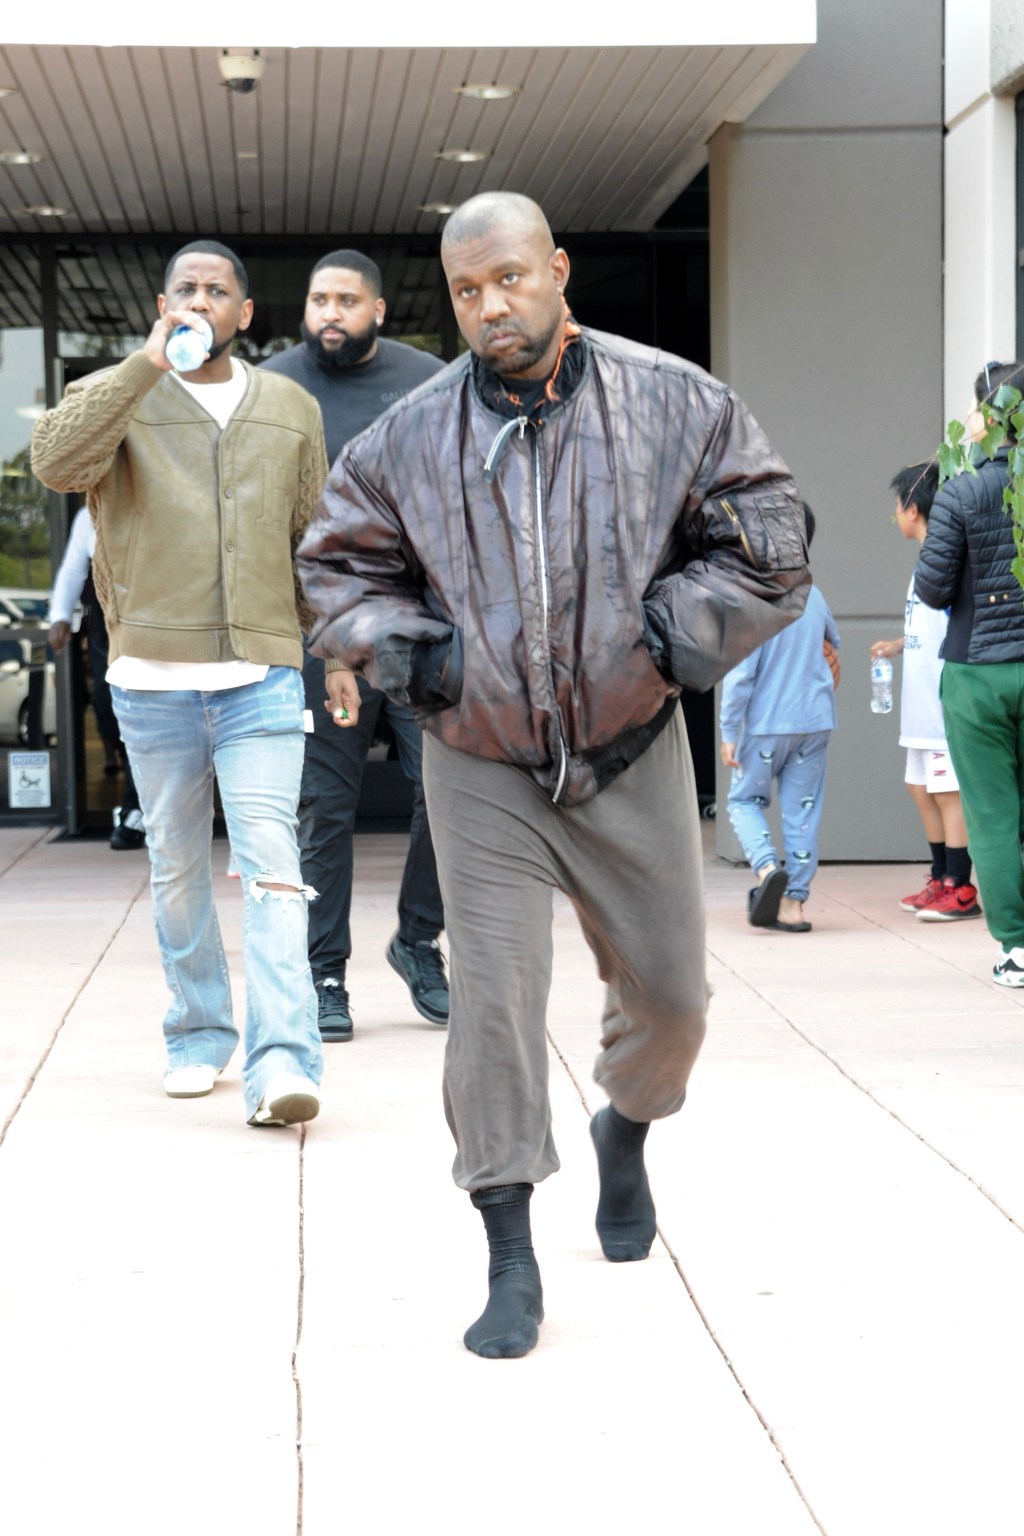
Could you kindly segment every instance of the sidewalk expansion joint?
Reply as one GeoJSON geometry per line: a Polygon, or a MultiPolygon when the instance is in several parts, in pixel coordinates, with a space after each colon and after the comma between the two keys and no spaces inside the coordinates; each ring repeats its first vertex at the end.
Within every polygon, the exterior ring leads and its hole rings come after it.
{"type": "Polygon", "coordinates": [[[127,904],[123,916],[78,987],[59,1020],[50,1038],[27,1079],[21,1094],[6,1119],[0,1127],[0,1149],[12,1125],[28,1098],[39,1076],[51,1054],[74,1008],[124,928],[134,908],[149,887],[149,875],[147,870],[147,875],[127,904]]]}
{"type": "Polygon", "coordinates": [[[295,1392],[296,1417],[295,1434],[297,1483],[296,1522],[296,1536],[302,1536],[303,1526],[304,1478],[302,1388],[299,1367],[299,1354],[302,1337],[304,1306],[305,1265],[304,1242],[304,1156],[307,1128],[302,1124],[299,1129],[297,1245],[298,1271],[298,1284],[296,1304],[296,1327],[294,1344],[291,1356],[291,1371],[295,1392]]]}
{"type": "Polygon", "coordinates": [[[17,866],[20,862],[37,849],[40,843],[47,839],[54,829],[48,826],[39,829],[39,836],[35,838],[9,860],[9,862],[0,867],[0,879],[17,866]]]}
{"type": "Polygon", "coordinates": [[[757,1419],[779,1459],[792,1486],[818,1531],[827,1536],[826,1529],[820,1521],[793,1468],[775,1432],[751,1395],[711,1324],[708,1317],[698,1301],[682,1267],[659,1227],[657,1233],[670,1257],[691,1304],[699,1317],[711,1342],[717,1351],[752,1413],[757,1419]]]}
{"type": "Polygon", "coordinates": [[[832,1067],[847,1083],[972,1187],[1020,1233],[1024,1236],[1024,1225],[976,1178],[877,1096],[873,1091],[850,1072],[841,1061],[792,1020],[777,1004],[748,978],[738,974],[721,955],[709,950],[716,960],[756,996],[801,1040],[832,1067]]]}
{"type": "MultiPolygon", "coordinates": [[[[659,1225],[657,1234],[705,1331],[749,1408],[759,1422],[781,1463],[792,1486],[818,1531],[827,1536],[825,1529],[818,1518],[771,1426],[752,1397],[710,1323],[709,1319],[699,1303],[679,1261],[659,1225]]],[[[593,1113],[584,1088],[549,1029],[546,1038],[577,1092],[583,1108],[589,1119],[593,1113]]]]}

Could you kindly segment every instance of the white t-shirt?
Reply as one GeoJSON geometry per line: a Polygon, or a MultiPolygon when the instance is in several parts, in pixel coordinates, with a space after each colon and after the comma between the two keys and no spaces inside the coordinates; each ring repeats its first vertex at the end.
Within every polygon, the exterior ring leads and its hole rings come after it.
{"type": "Polygon", "coordinates": [[[939,652],[945,638],[948,622],[948,611],[932,609],[917,599],[913,575],[908,586],[904,639],[899,742],[901,746],[946,751],[947,745],[939,688],[943,665],[939,652]]]}
{"type": "MultiPolygon", "coordinates": [[[[269,670],[267,666],[239,659],[222,662],[182,663],[141,659],[122,655],[113,662],[107,671],[107,682],[122,688],[149,691],[200,690],[214,691],[241,686],[263,680],[269,670]]],[[[232,357],[232,377],[221,383],[194,384],[175,373],[170,374],[214,419],[223,431],[243,396],[248,383],[245,369],[232,357]]]]}

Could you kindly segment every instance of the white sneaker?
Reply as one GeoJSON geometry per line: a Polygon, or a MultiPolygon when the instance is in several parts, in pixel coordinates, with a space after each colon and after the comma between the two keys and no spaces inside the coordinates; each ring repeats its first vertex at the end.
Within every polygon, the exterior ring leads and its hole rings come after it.
{"type": "Polygon", "coordinates": [[[204,1096],[211,1092],[222,1070],[210,1065],[198,1064],[168,1072],[163,1080],[166,1094],[173,1098],[194,1098],[204,1096]]]}
{"type": "Polygon", "coordinates": [[[1024,987],[1024,948],[1016,947],[1002,950],[1000,957],[993,969],[993,980],[998,984],[1009,987],[1024,987]]]}
{"type": "Polygon", "coordinates": [[[280,1074],[271,1079],[258,1108],[249,1121],[250,1125],[278,1125],[285,1126],[314,1119],[320,1111],[320,1099],[317,1087],[306,1077],[290,1074],[280,1074]]]}

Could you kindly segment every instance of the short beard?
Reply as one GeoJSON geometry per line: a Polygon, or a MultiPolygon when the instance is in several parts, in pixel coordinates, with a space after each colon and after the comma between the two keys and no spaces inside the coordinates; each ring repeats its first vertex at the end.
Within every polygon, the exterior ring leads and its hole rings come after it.
{"type": "Polygon", "coordinates": [[[346,369],[364,360],[371,351],[378,338],[378,326],[374,321],[365,332],[346,336],[341,345],[333,349],[325,348],[318,335],[313,333],[303,320],[300,326],[302,338],[314,361],[322,367],[346,369]]]}
{"type": "Polygon", "coordinates": [[[520,376],[543,358],[564,322],[564,317],[560,315],[544,336],[532,338],[524,337],[519,351],[515,356],[492,362],[488,357],[484,356],[483,361],[500,377],[520,376]]]}
{"type": "Polygon", "coordinates": [[[237,331],[225,340],[211,346],[206,360],[207,363],[212,362],[227,351],[233,344],[239,333],[237,331]]]}

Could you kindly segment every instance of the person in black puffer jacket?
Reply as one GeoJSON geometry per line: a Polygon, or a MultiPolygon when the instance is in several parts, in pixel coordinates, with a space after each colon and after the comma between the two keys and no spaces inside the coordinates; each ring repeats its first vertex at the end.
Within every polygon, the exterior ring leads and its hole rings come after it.
{"type": "MultiPolygon", "coordinates": [[[[983,460],[975,474],[965,473],[946,483],[935,500],[915,574],[916,593],[927,606],[950,609],[941,686],[943,710],[950,751],[959,781],[972,855],[990,932],[1000,943],[1002,951],[992,974],[999,985],[1024,987],[1024,869],[1021,858],[1021,831],[1024,819],[1024,593],[1010,570],[1015,553],[1012,521],[1003,501],[1012,441],[1006,441],[991,461],[983,460]]],[[[1024,392],[1024,363],[987,364],[975,381],[976,410],[970,423],[979,438],[984,430],[984,406],[1004,384],[1024,392]]]]}

